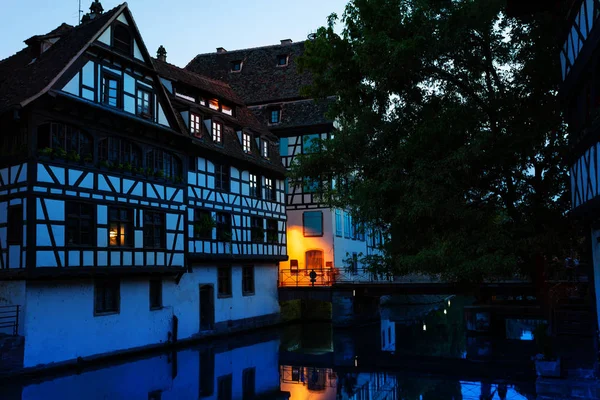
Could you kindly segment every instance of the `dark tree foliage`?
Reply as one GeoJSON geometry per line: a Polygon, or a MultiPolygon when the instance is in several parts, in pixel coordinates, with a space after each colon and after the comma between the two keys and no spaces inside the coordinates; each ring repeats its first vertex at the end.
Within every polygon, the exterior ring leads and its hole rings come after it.
{"type": "Polygon", "coordinates": [[[569,208],[568,177],[565,163],[568,149],[557,92],[560,77],[554,32],[555,22],[549,15],[539,14],[527,22],[506,16],[504,0],[351,0],[340,20],[333,14],[306,45],[306,53],[299,61],[301,68],[314,74],[314,85],[305,89],[305,94],[316,98],[335,98],[330,113],[338,128],[333,139],[318,142],[321,151],[301,157],[292,174],[296,178],[309,177],[330,183],[323,186],[323,200],[334,206],[350,208],[358,220],[378,226],[391,238],[384,246],[384,257],[369,259],[373,267],[399,274],[418,272],[455,280],[473,281],[531,273],[537,261],[563,255],[574,235],[566,214],[569,208]],[[334,27],[341,21],[343,29],[338,35],[334,27]]]}

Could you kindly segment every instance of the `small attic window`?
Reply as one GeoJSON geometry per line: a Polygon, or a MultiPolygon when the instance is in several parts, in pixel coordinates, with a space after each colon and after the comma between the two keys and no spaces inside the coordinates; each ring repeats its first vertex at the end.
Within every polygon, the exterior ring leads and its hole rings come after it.
{"type": "Polygon", "coordinates": [[[115,24],[113,31],[113,47],[120,52],[127,55],[132,55],[132,37],[130,32],[128,28],[123,24],[115,24]]]}
{"type": "Polygon", "coordinates": [[[236,60],[238,61],[232,61],[231,64],[231,72],[241,72],[242,68],[242,61],[240,60],[236,60]]]}
{"type": "Polygon", "coordinates": [[[221,105],[222,109],[221,110],[223,113],[231,116],[233,113],[232,108],[223,104],[221,105]]]}
{"type": "Polygon", "coordinates": [[[210,101],[209,99],[209,108],[213,109],[214,110],[219,110],[219,101],[215,99],[211,99],[210,101]]]}
{"type": "Polygon", "coordinates": [[[278,55],[277,58],[277,66],[280,67],[287,66],[288,64],[288,55],[278,55]]]}

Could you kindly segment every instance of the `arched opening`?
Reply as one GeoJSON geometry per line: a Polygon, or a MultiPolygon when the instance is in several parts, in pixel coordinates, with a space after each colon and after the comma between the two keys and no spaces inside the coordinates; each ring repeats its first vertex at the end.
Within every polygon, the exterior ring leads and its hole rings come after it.
{"type": "Polygon", "coordinates": [[[60,156],[77,155],[79,158],[91,161],[92,155],[92,140],[91,136],[75,127],[68,125],[54,122],[41,125],[38,128],[38,150],[45,151],[50,148],[54,154],[60,156]]]}
{"type": "Polygon", "coordinates": [[[141,152],[138,146],[137,146],[128,140],[116,137],[107,137],[109,138],[102,139],[99,144],[99,159],[102,161],[109,162],[113,165],[117,166],[121,165],[135,167],[141,167],[141,152]]]}

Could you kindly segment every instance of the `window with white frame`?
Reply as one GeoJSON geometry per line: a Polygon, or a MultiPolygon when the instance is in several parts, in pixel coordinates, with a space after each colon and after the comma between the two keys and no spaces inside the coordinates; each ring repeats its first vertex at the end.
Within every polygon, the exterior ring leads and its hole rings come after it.
{"type": "Polygon", "coordinates": [[[270,178],[265,178],[265,199],[268,200],[274,200],[275,198],[275,191],[273,185],[273,180],[270,178]]]}
{"type": "Polygon", "coordinates": [[[258,182],[257,175],[251,173],[249,176],[250,191],[249,192],[251,197],[260,198],[260,192],[258,182]]]}
{"type": "Polygon", "coordinates": [[[190,121],[190,132],[195,136],[200,136],[201,132],[201,119],[200,115],[192,113],[191,112],[190,121]]]}
{"type": "Polygon", "coordinates": [[[213,141],[217,143],[221,143],[222,141],[222,124],[214,121],[212,123],[212,137],[213,141]]]}
{"type": "Polygon", "coordinates": [[[251,151],[251,136],[249,133],[245,132],[242,135],[243,152],[250,153],[251,151]]]}
{"type": "Polygon", "coordinates": [[[261,140],[261,153],[262,157],[267,158],[269,157],[269,153],[268,142],[265,140],[261,140]]]}

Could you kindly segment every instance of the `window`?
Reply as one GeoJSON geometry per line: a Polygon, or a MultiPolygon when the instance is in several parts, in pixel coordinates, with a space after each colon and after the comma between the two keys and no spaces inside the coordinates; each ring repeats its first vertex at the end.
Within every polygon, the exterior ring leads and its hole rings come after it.
{"type": "Polygon", "coordinates": [[[217,240],[224,241],[231,241],[232,237],[231,219],[231,215],[227,213],[217,213],[216,223],[217,235],[217,240]]]}
{"type": "Polygon", "coordinates": [[[248,368],[243,370],[242,377],[242,400],[251,400],[255,398],[255,385],[256,367],[248,368]]]}
{"type": "Polygon", "coordinates": [[[337,209],[336,208],[335,212],[336,236],[341,237],[342,237],[343,232],[342,219],[342,214],[341,210],[337,209]]]}
{"type": "Polygon", "coordinates": [[[88,203],[70,202],[66,202],[66,244],[69,245],[90,246],[94,246],[97,244],[96,239],[96,216],[95,214],[96,206],[88,203]]]}
{"type": "Polygon", "coordinates": [[[273,244],[279,243],[278,232],[278,221],[274,219],[267,219],[267,242],[273,244]]]}
{"type": "Polygon", "coordinates": [[[313,179],[305,177],[303,181],[303,192],[307,194],[310,193],[316,193],[319,191],[320,187],[320,181],[313,179]]]}
{"type": "Polygon", "coordinates": [[[125,166],[129,165],[132,167],[141,167],[141,151],[137,146],[128,140],[114,137],[110,137],[101,140],[99,144],[99,158],[101,161],[108,162],[115,166],[121,165],[125,166]]]}
{"type": "Polygon", "coordinates": [[[254,276],[254,266],[242,266],[242,291],[243,295],[252,295],[255,293],[254,276]]]}
{"type": "Polygon", "coordinates": [[[77,128],[68,125],[56,123],[42,124],[38,128],[38,148],[41,149],[51,148],[56,156],[62,153],[67,157],[76,157],[91,162],[93,153],[92,146],[92,140],[90,136],[82,132],[77,128]]]}
{"type": "Polygon", "coordinates": [[[215,99],[211,99],[210,101],[209,99],[209,108],[210,108],[214,110],[219,110],[220,107],[219,102],[219,101],[215,99]]]}
{"type": "Polygon", "coordinates": [[[356,252],[353,252],[352,255],[350,266],[350,271],[353,273],[357,273],[358,269],[358,256],[356,252]]]}
{"type": "Polygon", "coordinates": [[[181,178],[182,172],[181,161],[174,155],[161,149],[153,148],[146,153],[146,165],[155,176],[159,178],[181,178]]]}
{"type": "Polygon", "coordinates": [[[240,72],[242,68],[242,61],[240,60],[235,60],[237,61],[232,61],[231,66],[231,72],[240,72]]]}
{"type": "Polygon", "coordinates": [[[320,211],[308,211],[303,213],[303,232],[305,237],[323,236],[323,213],[320,211]]]}
{"type": "Polygon", "coordinates": [[[349,239],[350,237],[351,239],[351,217],[349,213],[345,212],[344,213],[344,237],[349,239]]]}
{"type": "Polygon", "coordinates": [[[227,115],[232,116],[233,112],[233,109],[230,107],[223,104],[221,106],[221,112],[227,115]]]}
{"type": "Polygon", "coordinates": [[[306,257],[306,270],[323,270],[323,251],[319,250],[310,250],[305,253],[306,257]]]}
{"type": "Polygon", "coordinates": [[[214,121],[212,123],[212,138],[215,143],[221,143],[222,141],[222,124],[214,121]]]}
{"type": "Polygon", "coordinates": [[[218,297],[228,297],[232,295],[231,278],[231,267],[218,267],[218,297]]]}
{"type": "Polygon", "coordinates": [[[273,185],[273,180],[270,178],[265,178],[265,200],[275,200],[275,193],[276,195],[273,185]]]}
{"type": "Polygon", "coordinates": [[[8,226],[7,231],[7,243],[10,245],[19,245],[23,243],[23,225],[24,221],[23,214],[23,205],[8,206],[8,211],[7,222],[8,226]]]}
{"type": "Polygon", "coordinates": [[[165,213],[160,212],[143,211],[144,218],[143,235],[144,247],[149,248],[166,248],[165,239],[165,213]]]}
{"type": "Polygon", "coordinates": [[[133,246],[133,211],[130,209],[111,207],[109,207],[109,246],[133,246]]]}
{"type": "Polygon", "coordinates": [[[288,56],[286,55],[278,55],[277,58],[277,66],[281,67],[282,66],[287,66],[288,62],[288,56]]]}
{"type": "Polygon", "coordinates": [[[156,390],[158,391],[155,391],[148,393],[148,400],[162,400],[162,391],[160,390],[156,390]]]}
{"type": "Polygon", "coordinates": [[[308,154],[313,153],[318,150],[317,143],[316,141],[320,138],[318,134],[313,134],[311,135],[304,135],[303,137],[302,150],[303,154],[308,154]]]}
{"type": "Polygon", "coordinates": [[[194,237],[197,239],[209,240],[212,239],[212,231],[215,225],[215,222],[210,212],[205,210],[198,210],[197,208],[194,212],[194,237]]]}
{"type": "Polygon", "coordinates": [[[158,279],[153,279],[149,281],[149,299],[150,309],[153,310],[162,309],[162,280],[158,279]]]}
{"type": "Polygon", "coordinates": [[[146,118],[151,119],[153,114],[152,109],[152,94],[150,91],[138,88],[137,91],[137,104],[136,111],[137,115],[146,118]]]}
{"type": "Polygon", "coordinates": [[[232,374],[227,374],[229,375],[219,377],[217,383],[218,387],[217,388],[217,400],[232,400],[232,374]]]}
{"type": "Polygon", "coordinates": [[[263,219],[261,218],[255,217],[251,217],[251,241],[253,242],[262,243],[264,240],[264,234],[263,219]]]}
{"type": "Polygon", "coordinates": [[[115,77],[111,75],[104,72],[102,82],[102,103],[114,107],[120,107],[120,81],[115,77]]]}
{"type": "Polygon", "coordinates": [[[251,135],[248,133],[243,131],[242,138],[243,151],[247,153],[251,153],[251,135]]]}
{"type": "Polygon", "coordinates": [[[279,123],[280,121],[281,110],[279,109],[272,109],[270,113],[270,123],[273,124],[279,123]]]}
{"type": "Polygon", "coordinates": [[[198,137],[201,136],[201,119],[200,115],[192,113],[191,112],[190,121],[190,130],[191,134],[198,137]]]}
{"type": "Polygon", "coordinates": [[[268,141],[264,140],[261,140],[261,156],[265,158],[269,158],[269,145],[268,141]]]}
{"type": "Polygon", "coordinates": [[[199,397],[208,397],[213,395],[214,391],[215,358],[212,349],[205,349],[200,351],[199,360],[199,397]]]}
{"type": "Polygon", "coordinates": [[[250,188],[249,192],[250,196],[256,198],[260,198],[260,187],[259,183],[260,183],[257,178],[257,175],[253,174],[249,174],[249,180],[250,188]]]}
{"type": "Polygon", "coordinates": [[[120,282],[117,280],[100,280],[95,282],[94,293],[94,311],[95,315],[114,313],[118,313],[120,306],[120,282]]]}
{"type": "Polygon", "coordinates": [[[132,51],[132,41],[131,34],[126,26],[122,24],[115,24],[113,32],[113,47],[117,50],[127,55],[131,55],[132,51]]]}
{"type": "Polygon", "coordinates": [[[215,189],[226,191],[230,191],[230,176],[229,178],[230,167],[220,164],[215,164],[215,189]]]}

